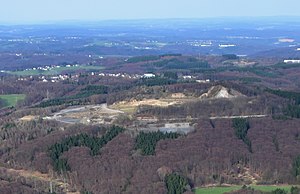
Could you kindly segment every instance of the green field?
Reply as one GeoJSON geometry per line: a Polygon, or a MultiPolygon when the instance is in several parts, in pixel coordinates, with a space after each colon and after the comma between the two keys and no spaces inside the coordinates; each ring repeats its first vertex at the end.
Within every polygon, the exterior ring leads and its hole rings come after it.
{"type": "Polygon", "coordinates": [[[15,75],[23,76],[38,75],[55,75],[60,74],[64,71],[68,71],[83,70],[92,70],[96,71],[98,70],[102,70],[105,68],[100,66],[94,66],[82,65],[80,66],[64,67],[54,68],[50,70],[47,71],[43,70],[36,70],[12,71],[7,72],[7,73],[15,75]]]}
{"type": "MultiPolygon", "coordinates": [[[[222,194],[226,192],[229,192],[238,190],[242,188],[242,186],[232,186],[228,187],[217,187],[201,188],[197,188],[195,193],[198,194],[222,194]]],[[[256,190],[258,190],[268,192],[275,190],[278,188],[281,189],[283,189],[289,192],[292,186],[293,185],[274,186],[276,185],[251,185],[250,187],[256,190]]]]}
{"type": "Polygon", "coordinates": [[[4,101],[5,107],[11,107],[16,105],[17,103],[18,102],[25,99],[26,96],[23,94],[11,94],[7,95],[0,95],[0,99],[4,101]]]}

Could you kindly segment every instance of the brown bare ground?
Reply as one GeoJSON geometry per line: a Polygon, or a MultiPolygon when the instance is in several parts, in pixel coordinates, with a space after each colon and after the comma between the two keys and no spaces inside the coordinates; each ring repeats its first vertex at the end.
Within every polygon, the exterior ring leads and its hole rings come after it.
{"type": "Polygon", "coordinates": [[[26,122],[31,121],[37,118],[35,117],[37,116],[30,115],[26,115],[28,116],[25,116],[21,118],[20,117],[20,121],[28,121],[26,122]]]}

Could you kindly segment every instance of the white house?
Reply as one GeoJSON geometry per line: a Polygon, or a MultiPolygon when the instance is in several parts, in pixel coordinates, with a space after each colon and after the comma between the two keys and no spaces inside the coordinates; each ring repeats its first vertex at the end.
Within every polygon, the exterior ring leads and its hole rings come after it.
{"type": "Polygon", "coordinates": [[[237,45],[231,44],[219,44],[219,47],[222,48],[235,47],[237,45]]]}
{"type": "Polygon", "coordinates": [[[184,76],[183,75],[183,79],[192,79],[192,76],[188,75],[184,76]]]}
{"type": "Polygon", "coordinates": [[[151,78],[155,77],[155,74],[149,73],[147,73],[143,75],[143,78],[151,78]]]}
{"type": "Polygon", "coordinates": [[[284,60],[284,63],[300,63],[300,60],[284,60]]]}

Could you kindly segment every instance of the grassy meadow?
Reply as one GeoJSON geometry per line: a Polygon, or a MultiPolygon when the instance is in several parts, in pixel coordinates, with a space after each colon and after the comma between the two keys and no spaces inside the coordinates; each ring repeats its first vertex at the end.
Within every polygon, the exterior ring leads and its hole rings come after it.
{"type": "Polygon", "coordinates": [[[7,72],[7,73],[20,76],[41,75],[55,75],[60,74],[65,71],[69,71],[84,70],[88,70],[95,71],[104,69],[104,67],[98,66],[92,66],[84,65],[79,65],[81,66],[62,67],[57,68],[53,68],[50,70],[44,71],[46,70],[38,70],[40,69],[32,70],[34,69],[29,70],[15,71],[11,71],[7,72]]]}
{"type": "Polygon", "coordinates": [[[11,94],[7,95],[0,95],[0,99],[4,101],[4,107],[9,107],[16,106],[17,102],[24,100],[26,96],[24,95],[26,94],[11,94]]]}
{"type": "MultiPolygon", "coordinates": [[[[242,188],[242,186],[231,186],[229,187],[213,187],[201,188],[197,188],[195,191],[196,194],[222,194],[228,192],[236,191],[242,188]]],[[[256,190],[258,190],[266,192],[270,192],[279,188],[279,189],[283,189],[289,192],[292,186],[293,185],[278,185],[280,186],[274,185],[250,185],[250,187],[256,190]]]]}

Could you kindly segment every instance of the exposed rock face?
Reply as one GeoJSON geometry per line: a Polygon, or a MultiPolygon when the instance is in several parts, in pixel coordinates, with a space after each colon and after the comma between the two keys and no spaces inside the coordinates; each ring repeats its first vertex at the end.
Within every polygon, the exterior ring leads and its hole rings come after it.
{"type": "Polygon", "coordinates": [[[201,95],[200,98],[203,99],[210,99],[227,98],[233,98],[242,96],[244,95],[235,90],[226,88],[220,85],[216,86],[214,86],[210,88],[208,92],[201,95]]]}

